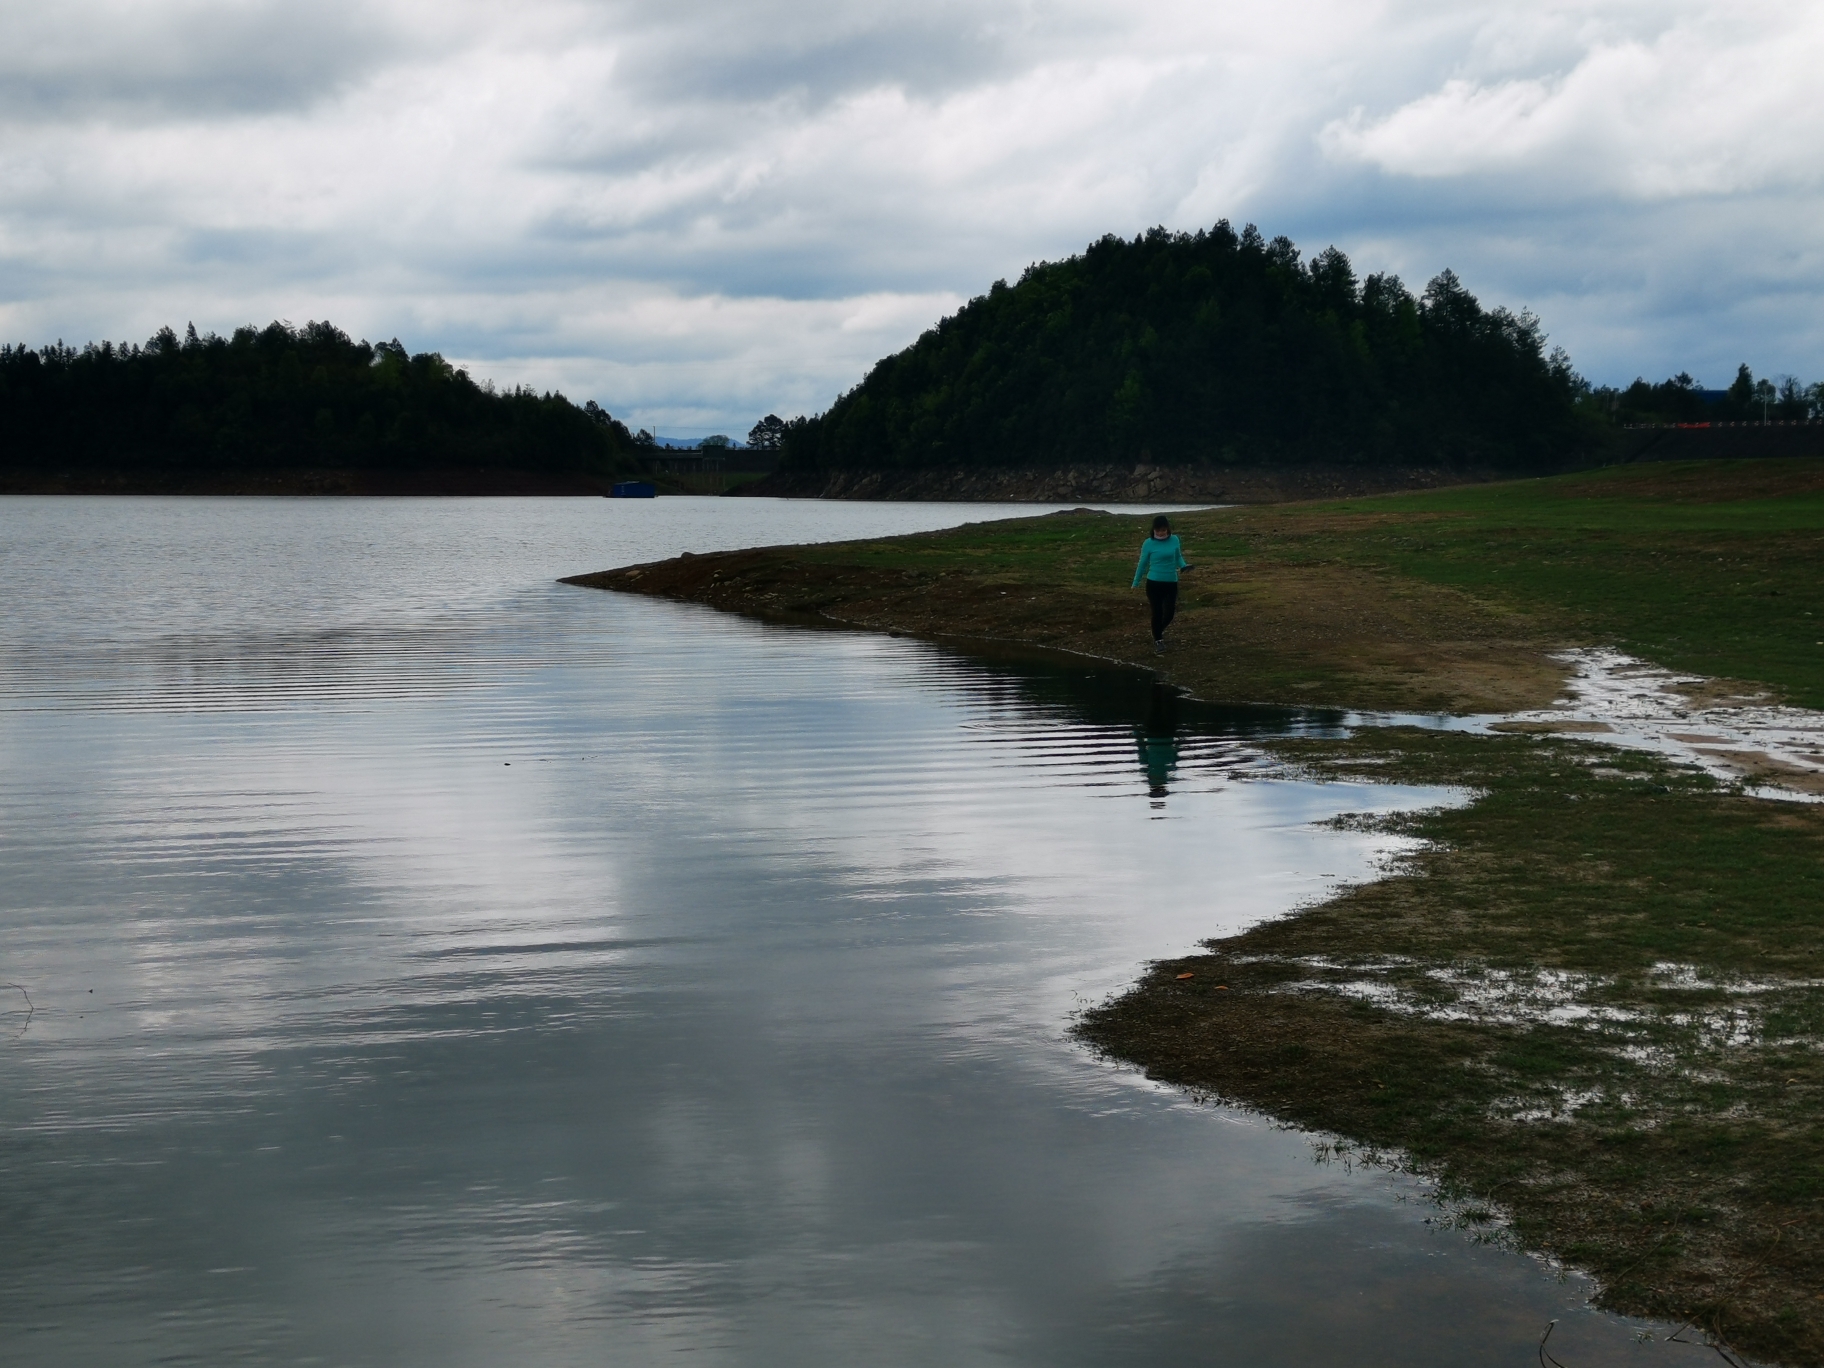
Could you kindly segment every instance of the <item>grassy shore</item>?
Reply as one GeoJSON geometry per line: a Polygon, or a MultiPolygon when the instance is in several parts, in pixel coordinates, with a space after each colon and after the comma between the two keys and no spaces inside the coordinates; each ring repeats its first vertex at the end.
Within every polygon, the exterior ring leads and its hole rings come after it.
{"type": "MultiPolygon", "coordinates": [[[[1391,825],[1426,842],[1387,877],[1153,969],[1133,990],[1085,1016],[1086,1039],[1166,1080],[1374,1148],[1401,1151],[1439,1176],[1468,1220],[1505,1218],[1512,1238],[1594,1272],[1614,1309],[1695,1323],[1721,1341],[1780,1363],[1824,1360],[1824,807],[1767,802],[1661,760],[1567,738],[1366,728],[1348,740],[1274,742],[1285,766],[1310,774],[1457,783],[1480,795],[1466,807],[1404,816],[1391,825]]],[[[1080,513],[883,541],[697,556],[577,580],[782,618],[810,617],[933,637],[990,638],[1075,650],[1154,667],[1201,698],[1410,710],[1491,711],[1548,704],[1563,682],[1555,648],[1602,643],[1809,708],[1824,698],[1824,463],[1764,462],[1622,468],[1563,478],[1328,503],[1214,510],[1176,519],[1192,561],[1172,653],[1156,663],[1131,575],[1142,517],[1080,513]]]]}

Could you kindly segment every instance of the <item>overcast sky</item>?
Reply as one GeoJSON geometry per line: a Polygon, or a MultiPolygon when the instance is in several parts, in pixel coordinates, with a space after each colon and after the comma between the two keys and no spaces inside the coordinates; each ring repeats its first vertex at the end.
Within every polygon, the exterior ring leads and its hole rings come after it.
{"type": "Polygon", "coordinates": [[[243,323],[328,318],[354,334],[442,352],[484,378],[554,387],[665,433],[743,432],[759,415],[819,411],[884,356],[991,283],[1106,234],[1251,221],[1313,253],[1334,242],[1366,271],[1394,269],[1416,287],[1448,265],[1487,303],[1530,307],[1598,384],[1687,370],[1718,386],[1745,360],[1759,372],[1824,379],[1824,3],[1699,0],[1476,3],[1472,0],[973,0],[884,5],[835,0],[532,0],[487,4],[464,0],[0,0],[0,338],[20,342],[144,339],[163,323],[225,332],[243,323]]]}

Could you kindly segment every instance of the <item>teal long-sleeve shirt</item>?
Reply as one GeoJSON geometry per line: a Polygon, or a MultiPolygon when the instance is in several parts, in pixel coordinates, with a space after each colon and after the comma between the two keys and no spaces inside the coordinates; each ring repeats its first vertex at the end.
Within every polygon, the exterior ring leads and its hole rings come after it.
{"type": "Polygon", "coordinates": [[[1189,567],[1182,554],[1180,539],[1175,534],[1163,539],[1149,536],[1142,545],[1132,587],[1137,587],[1145,580],[1176,582],[1180,570],[1189,567]]]}

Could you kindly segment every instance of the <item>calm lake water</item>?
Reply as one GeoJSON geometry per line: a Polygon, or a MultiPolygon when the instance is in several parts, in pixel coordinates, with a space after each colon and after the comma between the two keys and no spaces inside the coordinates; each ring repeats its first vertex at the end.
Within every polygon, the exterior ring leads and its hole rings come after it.
{"type": "Polygon", "coordinates": [[[0,1361],[19,1364],[724,1365],[1532,1364],[1545,1325],[1567,1365],[1697,1361],[1698,1351],[1634,1343],[1638,1325],[1584,1309],[1587,1284],[1425,1223],[1436,1212],[1404,1180],[1317,1163],[1308,1138],[1150,1085],[1071,1043],[1070,1013],[1127,982],[1142,964],[1365,876],[1386,846],[1315,823],[1447,795],[1263,779],[1249,736],[1301,720],[1173,707],[1137,675],[967,659],[903,639],[763,626],[699,610],[556,585],[556,576],[712,547],[893,533],[1019,510],[725,500],[276,500],[0,499],[0,979],[0,1300],[0,1361]]]}

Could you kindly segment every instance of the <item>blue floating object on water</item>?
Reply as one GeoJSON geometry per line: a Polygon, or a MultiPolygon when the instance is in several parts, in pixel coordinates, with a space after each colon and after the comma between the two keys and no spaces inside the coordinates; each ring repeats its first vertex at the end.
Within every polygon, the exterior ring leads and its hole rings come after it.
{"type": "Polygon", "coordinates": [[[653,498],[657,495],[655,486],[651,482],[627,481],[614,484],[609,498],[653,498]]]}

